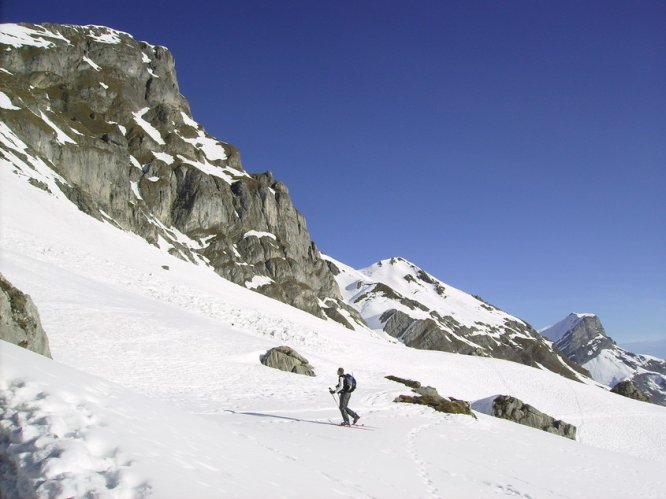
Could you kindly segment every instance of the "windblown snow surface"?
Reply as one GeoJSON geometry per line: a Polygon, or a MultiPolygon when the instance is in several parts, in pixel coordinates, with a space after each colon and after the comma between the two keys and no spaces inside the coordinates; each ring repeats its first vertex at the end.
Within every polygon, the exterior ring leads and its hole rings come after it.
{"type": "Polygon", "coordinates": [[[552,373],[512,362],[405,348],[372,331],[350,331],[225,281],[208,268],[184,262],[132,235],[81,214],[73,205],[25,183],[7,162],[0,159],[0,272],[35,301],[49,337],[53,361],[0,341],[0,497],[153,497],[166,498],[269,497],[492,497],[507,495],[526,497],[663,497],[666,489],[666,408],[618,397],[597,386],[570,381],[552,373]],[[390,373],[436,387],[441,394],[475,402],[497,394],[513,395],[545,412],[579,427],[577,442],[478,413],[478,418],[439,414],[428,408],[392,402],[409,389],[383,378],[390,373]],[[355,373],[359,386],[349,405],[361,414],[365,427],[346,429],[331,425],[341,419],[329,391],[339,365],[355,373]],[[317,377],[300,376],[263,367],[258,357],[269,348],[284,344],[294,348],[314,365],[317,377]]]}

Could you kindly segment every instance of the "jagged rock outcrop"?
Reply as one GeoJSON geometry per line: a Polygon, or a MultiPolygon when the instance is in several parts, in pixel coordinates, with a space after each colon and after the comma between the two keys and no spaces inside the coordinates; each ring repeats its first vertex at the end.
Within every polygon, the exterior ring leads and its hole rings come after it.
{"type": "Polygon", "coordinates": [[[51,354],[47,336],[42,326],[37,308],[30,297],[13,286],[4,276],[0,273],[0,340],[9,342],[50,358],[51,354]]]}
{"type": "Polygon", "coordinates": [[[428,406],[439,412],[455,414],[463,414],[471,416],[477,420],[476,416],[472,411],[469,402],[457,399],[451,397],[447,398],[441,396],[434,387],[427,386],[423,387],[420,382],[401,378],[392,375],[385,378],[400,383],[411,388],[413,392],[418,396],[400,395],[393,401],[397,403],[408,403],[428,406]]]}
{"type": "Polygon", "coordinates": [[[593,379],[609,387],[614,387],[623,381],[628,381],[652,403],[666,406],[666,360],[647,355],[634,354],[618,346],[613,339],[607,336],[600,320],[595,314],[569,314],[561,321],[540,331],[540,333],[553,342],[574,361],[580,363],[582,367],[589,371],[593,379]]]}
{"type": "Polygon", "coordinates": [[[525,322],[504,312],[480,298],[461,291],[439,280],[413,264],[401,258],[383,260],[361,270],[356,270],[330,258],[326,257],[346,301],[358,311],[372,329],[386,333],[413,348],[441,351],[505,359],[540,368],[545,368],[562,375],[577,380],[589,374],[582,368],[569,360],[525,322]]]}
{"type": "Polygon", "coordinates": [[[611,390],[611,392],[630,398],[641,401],[646,402],[649,400],[636,386],[633,382],[629,380],[625,380],[615,385],[611,390]]]}
{"type": "Polygon", "coordinates": [[[260,357],[261,363],[266,366],[288,372],[310,376],[316,376],[314,369],[307,360],[290,347],[286,346],[280,346],[271,349],[260,357]]]}
{"type": "Polygon", "coordinates": [[[137,234],[156,245],[187,260],[212,266],[223,277],[324,318],[332,318],[352,328],[364,321],[341,300],[337,283],[311,240],[303,217],[293,206],[286,185],[274,179],[271,173],[249,174],[243,169],[238,149],[211,136],[192,118],[187,100],[180,93],[176,76],[174,58],[167,48],[135,40],[128,34],[98,26],[3,24],[0,29],[0,156],[15,172],[37,187],[67,198],[89,215],[137,234]]]}
{"type": "Polygon", "coordinates": [[[544,413],[514,397],[503,395],[495,397],[492,402],[491,411],[491,415],[518,423],[524,425],[575,440],[577,430],[575,426],[556,419],[544,413]]]}

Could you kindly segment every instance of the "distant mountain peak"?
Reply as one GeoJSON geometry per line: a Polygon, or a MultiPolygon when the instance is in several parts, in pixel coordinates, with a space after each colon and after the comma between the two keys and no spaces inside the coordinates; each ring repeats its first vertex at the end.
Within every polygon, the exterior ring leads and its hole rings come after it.
{"type": "Polygon", "coordinates": [[[574,316],[575,316],[582,319],[582,318],[597,317],[597,315],[593,313],[572,313],[569,315],[574,316]]]}
{"type": "MultiPolygon", "coordinates": [[[[571,331],[583,320],[594,321],[594,320],[598,321],[598,317],[592,313],[571,313],[562,320],[550,326],[545,327],[539,330],[539,333],[551,341],[558,342],[566,334],[571,331]]],[[[605,337],[605,332],[601,326],[599,330],[605,337]]]]}
{"type": "Polygon", "coordinates": [[[397,257],[381,260],[363,269],[356,270],[327,257],[346,302],[357,310],[373,330],[387,334],[413,348],[437,350],[482,356],[501,358],[551,370],[574,379],[582,377],[584,370],[569,363],[527,323],[476,297],[443,282],[413,263],[401,257],[397,257]]]}
{"type": "Polygon", "coordinates": [[[539,331],[542,335],[551,341],[572,361],[587,369],[595,380],[612,388],[617,384],[629,379],[654,403],[666,406],[666,361],[654,357],[634,354],[619,347],[612,338],[608,337],[598,316],[591,313],[571,313],[561,321],[539,331]]]}

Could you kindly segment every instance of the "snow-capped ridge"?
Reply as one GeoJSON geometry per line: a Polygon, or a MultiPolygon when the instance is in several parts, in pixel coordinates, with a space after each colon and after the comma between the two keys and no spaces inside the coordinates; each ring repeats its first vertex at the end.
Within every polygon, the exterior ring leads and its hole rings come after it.
{"type": "Polygon", "coordinates": [[[526,323],[479,298],[449,285],[402,257],[397,257],[381,260],[363,269],[355,270],[328,257],[328,261],[338,270],[334,274],[346,302],[360,313],[370,328],[377,332],[384,332],[411,347],[447,351],[482,356],[491,356],[513,360],[554,371],[574,379],[584,378],[585,372],[560,357],[553,347],[526,323]]]}

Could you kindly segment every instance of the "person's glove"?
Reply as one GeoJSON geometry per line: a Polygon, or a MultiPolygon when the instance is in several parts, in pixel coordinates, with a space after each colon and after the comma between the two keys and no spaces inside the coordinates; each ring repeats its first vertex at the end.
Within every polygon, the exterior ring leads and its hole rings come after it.
{"type": "Polygon", "coordinates": [[[335,393],[335,390],[334,390],[330,388],[329,389],[329,393],[331,394],[335,393]]]}

